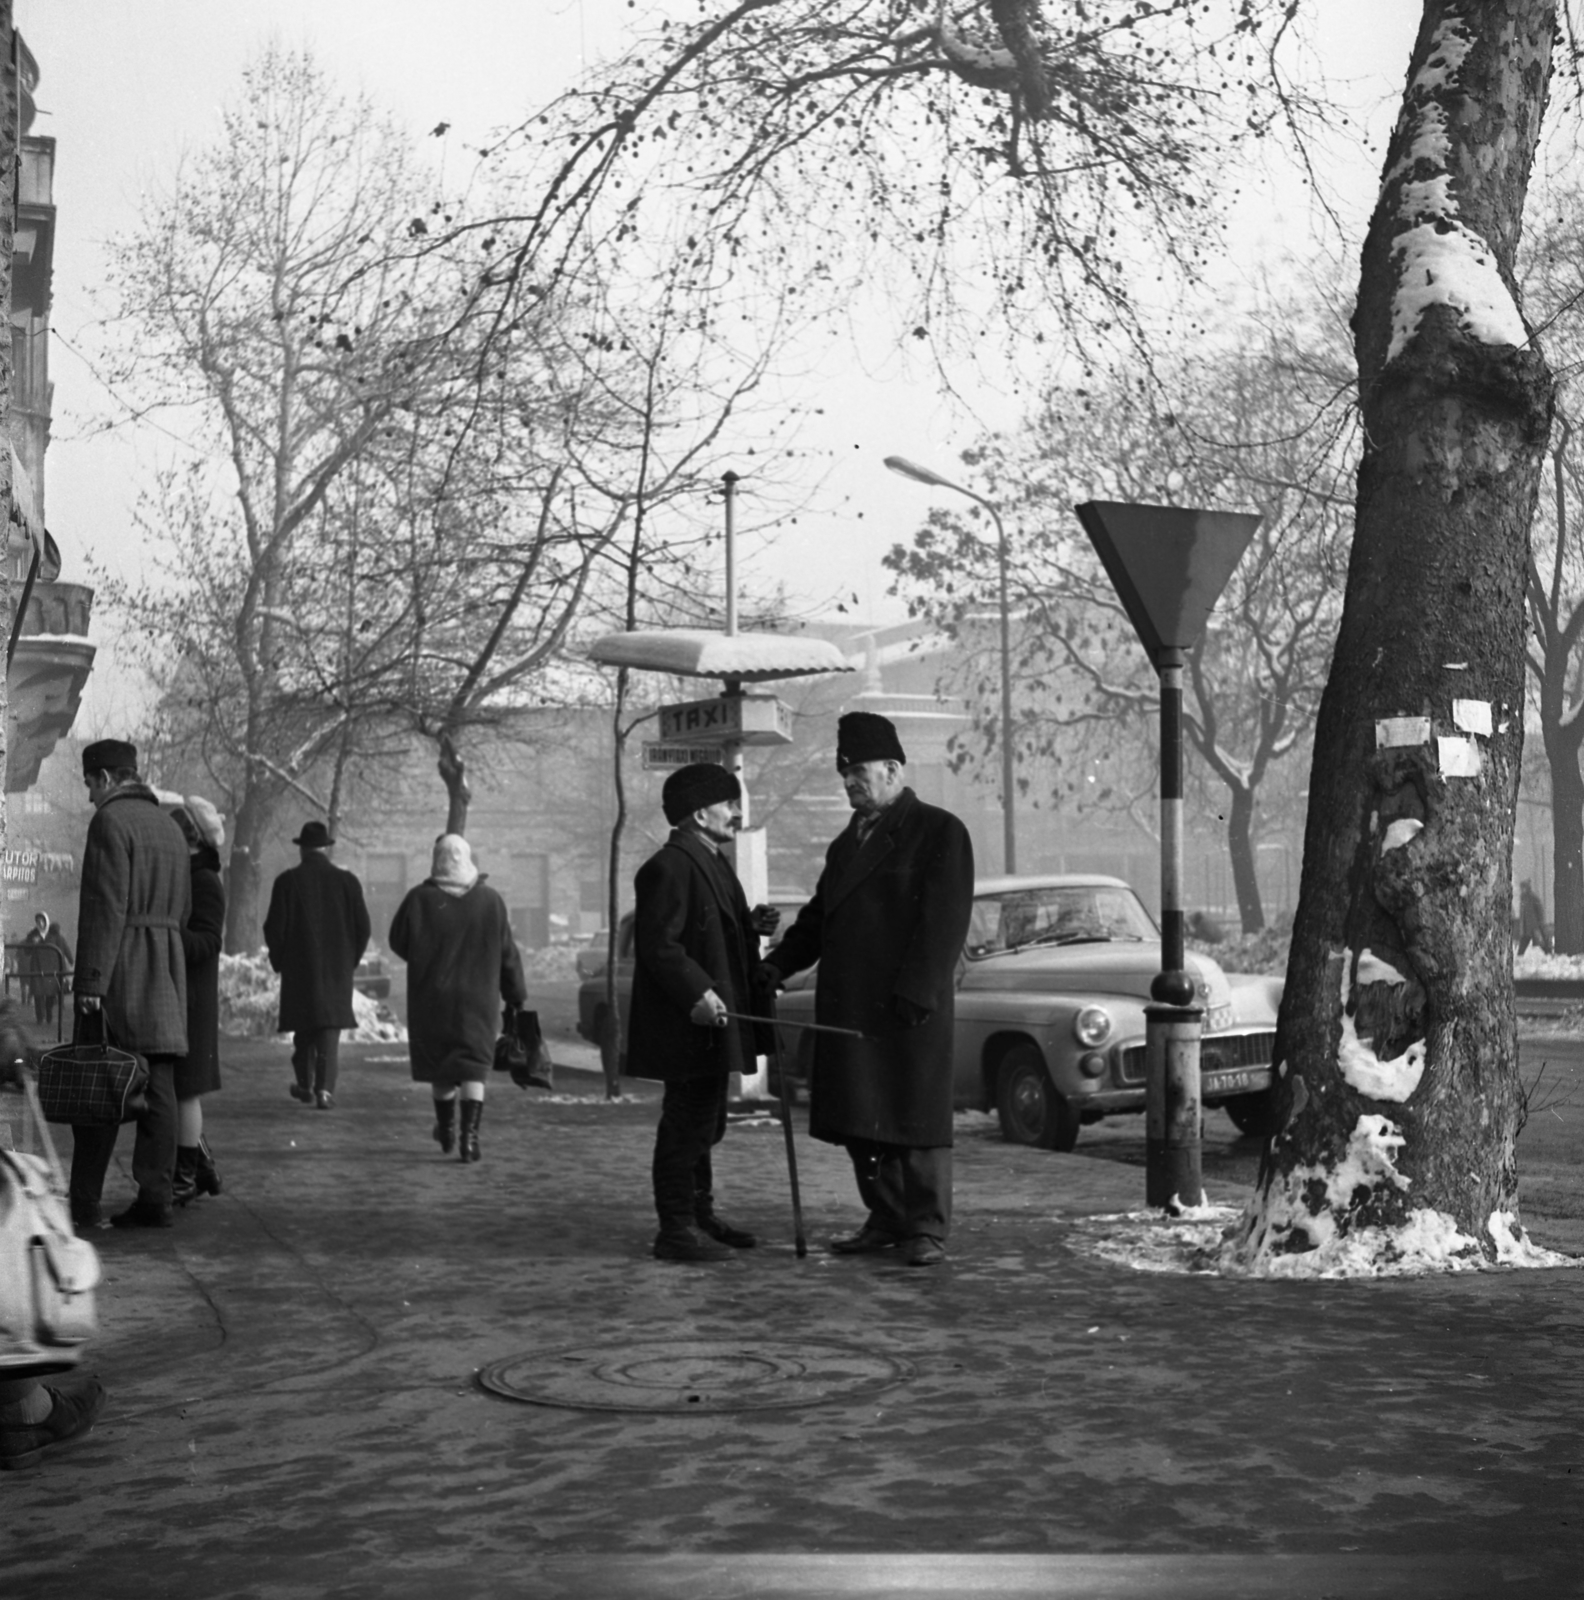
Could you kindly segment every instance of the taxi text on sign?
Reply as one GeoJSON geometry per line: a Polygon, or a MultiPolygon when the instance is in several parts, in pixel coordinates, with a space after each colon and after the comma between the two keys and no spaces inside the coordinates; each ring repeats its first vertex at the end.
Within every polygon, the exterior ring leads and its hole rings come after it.
{"type": "Polygon", "coordinates": [[[739,742],[746,745],[778,745],[792,742],[790,709],[774,695],[730,695],[669,706],[660,711],[659,732],[661,743],[690,744],[739,742]]]}

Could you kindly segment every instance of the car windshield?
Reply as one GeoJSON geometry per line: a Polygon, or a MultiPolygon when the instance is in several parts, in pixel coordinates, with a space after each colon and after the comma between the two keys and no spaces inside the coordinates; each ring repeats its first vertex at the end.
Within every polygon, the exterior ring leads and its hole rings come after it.
{"type": "Polygon", "coordinates": [[[1153,940],[1159,936],[1155,925],[1131,889],[1120,886],[1094,884],[1021,888],[975,897],[966,948],[969,959],[983,958],[1028,946],[1088,942],[1153,940]]]}

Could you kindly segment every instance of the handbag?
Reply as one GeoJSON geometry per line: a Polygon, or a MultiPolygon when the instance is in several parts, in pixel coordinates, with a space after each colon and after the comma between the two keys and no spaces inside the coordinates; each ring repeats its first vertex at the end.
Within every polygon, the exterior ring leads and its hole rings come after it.
{"type": "MultiPolygon", "coordinates": [[[[99,1256],[90,1243],[77,1237],[71,1221],[64,1174],[48,1132],[36,1088],[26,1067],[17,1066],[17,1082],[7,1082],[0,1102],[11,1102],[20,1089],[22,1123],[32,1120],[41,1152],[0,1147],[0,1376],[44,1375],[69,1369],[80,1360],[82,1348],[97,1329],[94,1289],[100,1278],[99,1256]]],[[[4,1123],[10,1138],[15,1114],[6,1103],[4,1123]]]]}
{"type": "Polygon", "coordinates": [[[541,1030],[537,1014],[508,1004],[503,1010],[502,1031],[495,1044],[494,1069],[510,1073],[513,1082],[520,1088],[537,1087],[553,1091],[553,1064],[541,1030]]]}
{"type": "Polygon", "coordinates": [[[98,1041],[84,1039],[46,1051],[39,1060],[37,1097],[46,1121],[79,1125],[117,1125],[137,1118],[147,1107],[148,1067],[140,1057],[114,1047],[105,1040],[102,1013],[86,1013],[79,1021],[79,1034],[100,1033],[98,1041]]]}

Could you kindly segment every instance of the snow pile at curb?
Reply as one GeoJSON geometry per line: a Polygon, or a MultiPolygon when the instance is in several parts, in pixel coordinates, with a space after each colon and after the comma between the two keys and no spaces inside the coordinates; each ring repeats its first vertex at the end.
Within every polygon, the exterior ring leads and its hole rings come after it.
{"type": "MultiPolygon", "coordinates": [[[[277,1035],[280,981],[262,950],[251,954],[223,955],[219,956],[219,1032],[223,1038],[270,1038],[277,1035]]],[[[343,1032],[343,1041],[361,1043],[406,1042],[407,1029],[370,997],[355,991],[352,1004],[357,1027],[343,1032]]]]}
{"type": "Polygon", "coordinates": [[[1242,1214],[1234,1207],[1205,1205],[1186,1209],[1181,1216],[1170,1216],[1160,1210],[1102,1215],[1077,1220],[1073,1226],[1073,1246],[1080,1253],[1108,1263],[1142,1272],[1179,1274],[1216,1272],[1217,1254],[1223,1234],[1242,1214]]]}

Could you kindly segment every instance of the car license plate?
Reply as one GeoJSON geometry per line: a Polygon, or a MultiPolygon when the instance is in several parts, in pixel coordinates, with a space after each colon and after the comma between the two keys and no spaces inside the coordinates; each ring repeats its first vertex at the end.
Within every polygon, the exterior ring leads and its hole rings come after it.
{"type": "Polygon", "coordinates": [[[1245,1070],[1216,1071],[1207,1076],[1202,1087],[1202,1092],[1207,1091],[1221,1092],[1251,1089],[1255,1086],[1255,1073],[1245,1070]]]}

